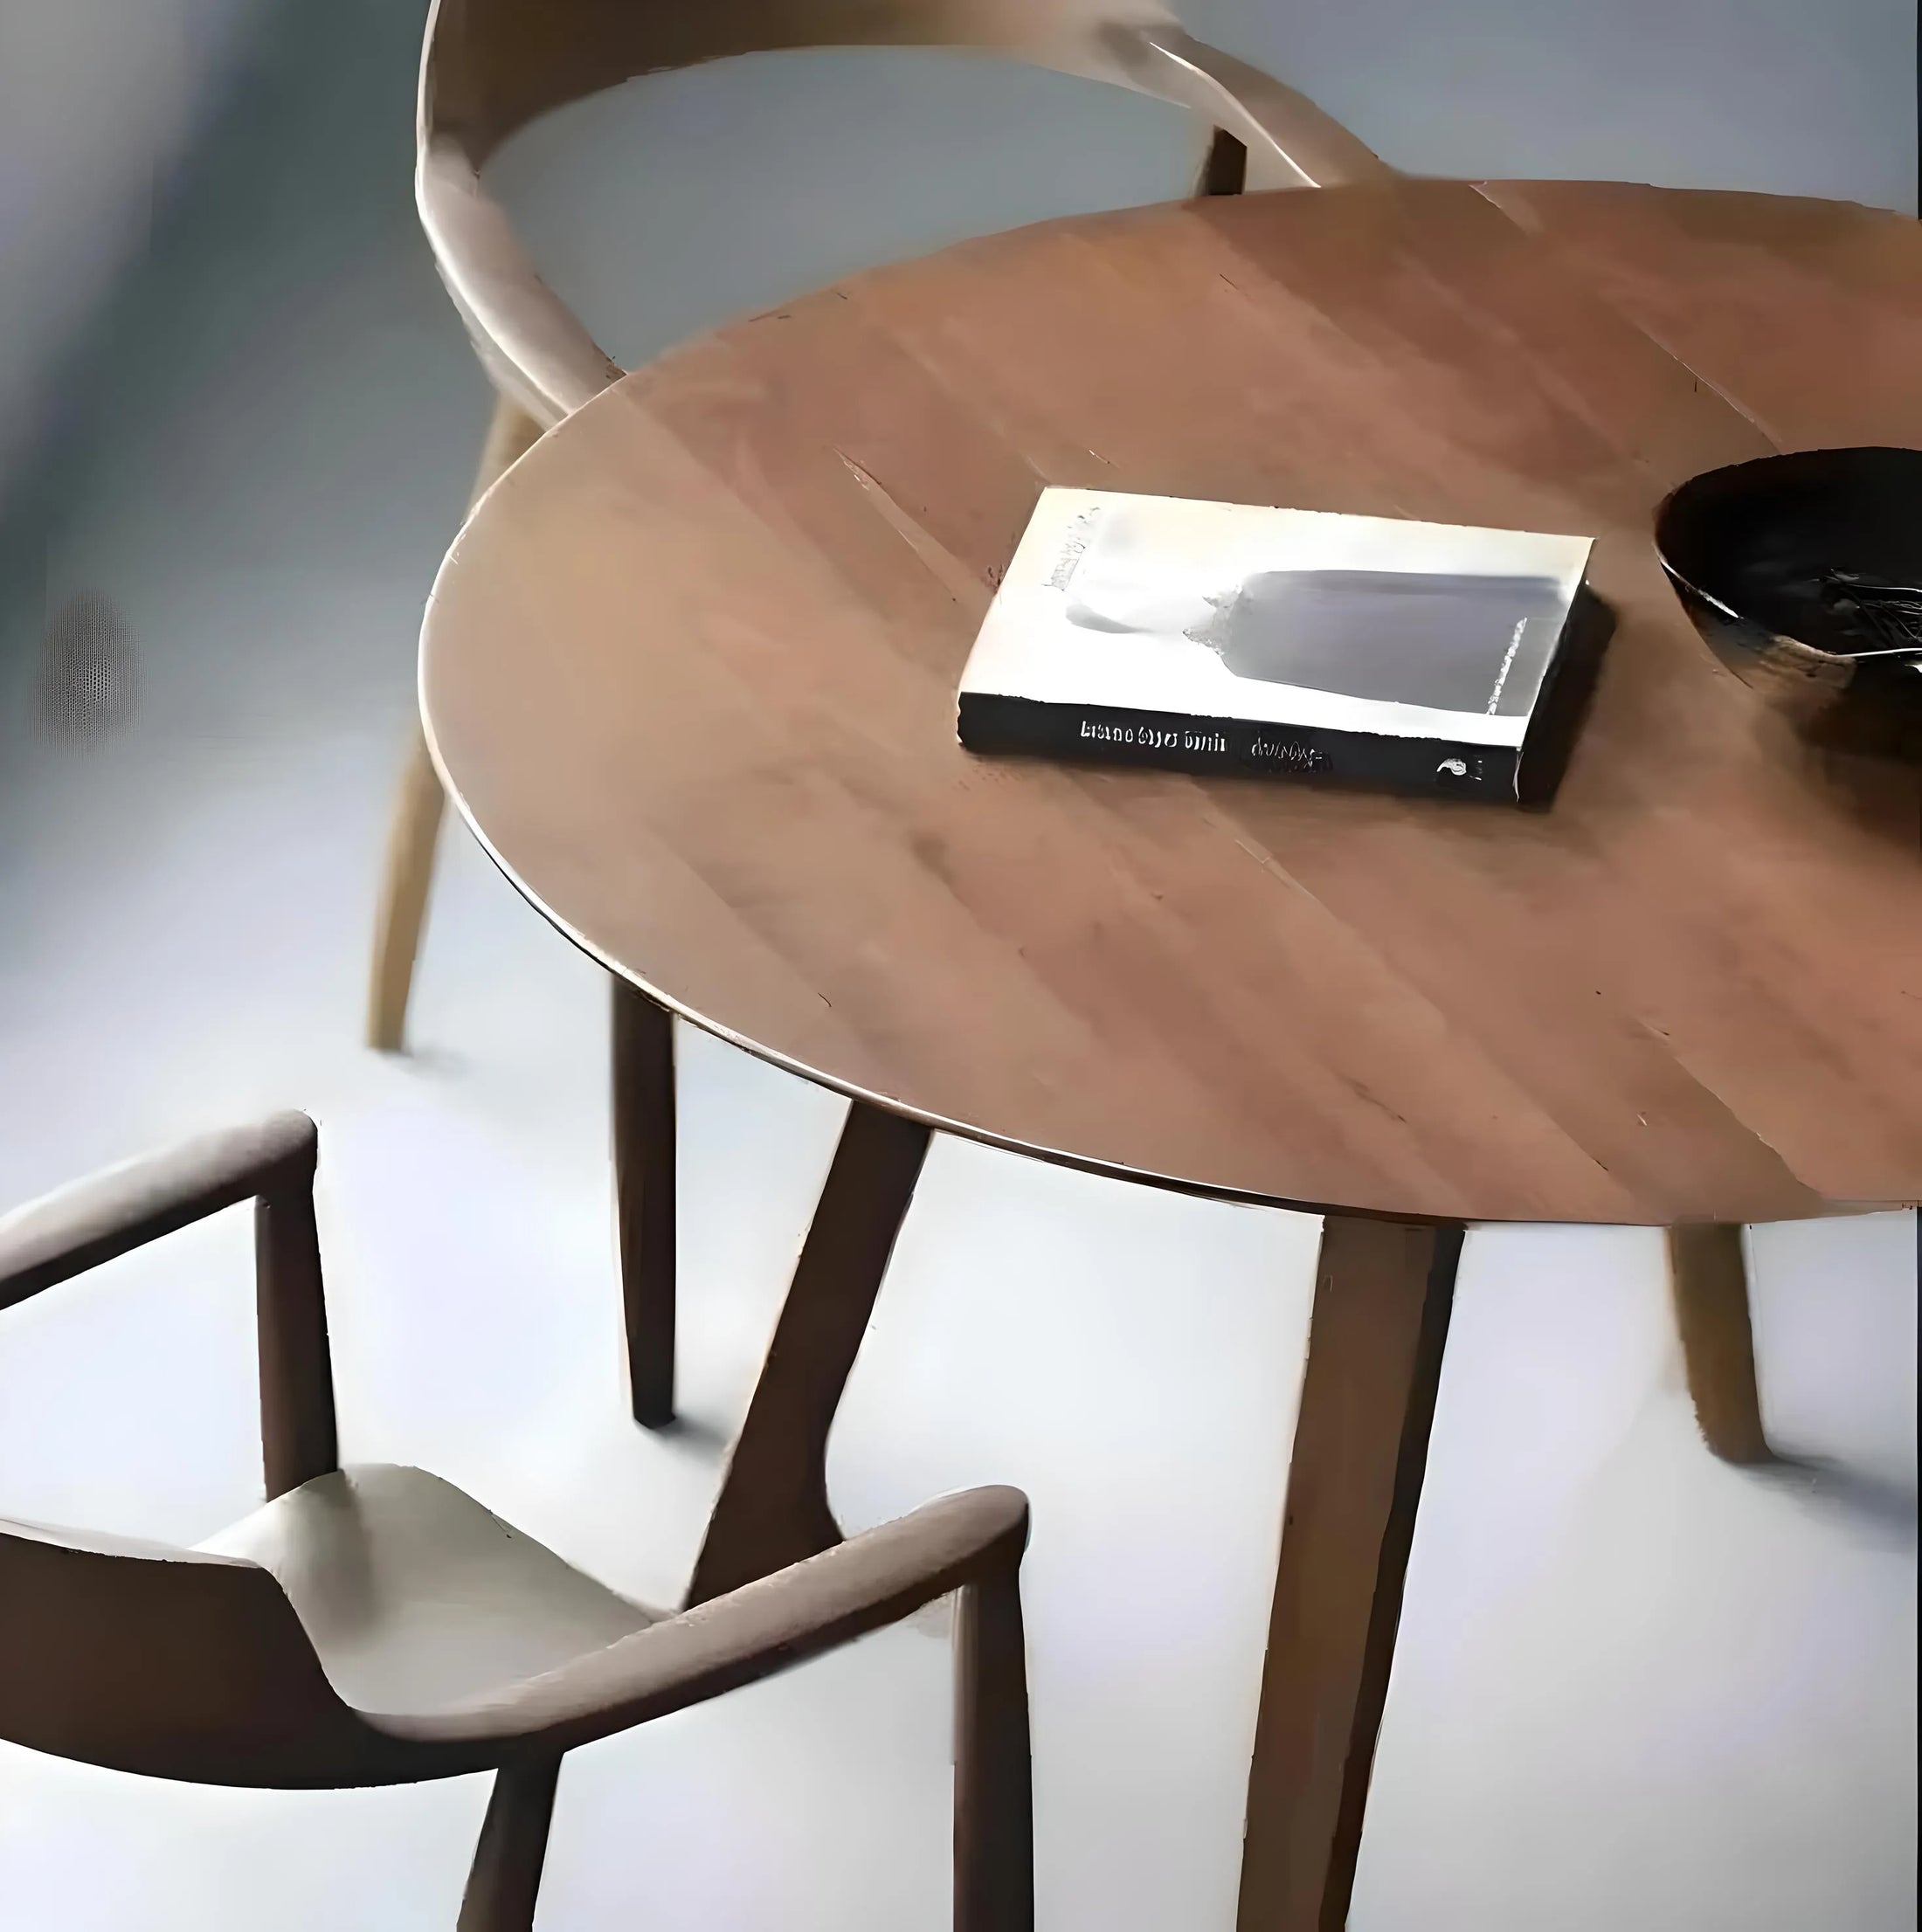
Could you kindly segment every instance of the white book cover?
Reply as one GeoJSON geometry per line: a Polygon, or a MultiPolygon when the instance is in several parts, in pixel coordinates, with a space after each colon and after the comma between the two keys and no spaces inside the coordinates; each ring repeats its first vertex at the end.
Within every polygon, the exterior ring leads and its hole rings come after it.
{"type": "Polygon", "coordinates": [[[1241,764],[1345,775],[1336,742],[1344,735],[1410,742],[1386,781],[1419,778],[1417,745],[1508,754],[1472,763],[1511,789],[1522,745],[1555,661],[1592,549],[1587,538],[1162,497],[1049,487],[1042,493],[980,631],[960,684],[961,738],[974,749],[1133,754],[1227,750],[1232,733],[1184,734],[1183,720],[1291,728],[1235,739],[1241,764]]]}

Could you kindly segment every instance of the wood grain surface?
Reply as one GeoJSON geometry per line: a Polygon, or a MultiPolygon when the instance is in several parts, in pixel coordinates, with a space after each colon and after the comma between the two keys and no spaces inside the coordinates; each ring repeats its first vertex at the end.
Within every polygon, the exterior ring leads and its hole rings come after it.
{"type": "Polygon", "coordinates": [[[1648,532],[1659,498],[1692,472],[1788,445],[1922,440],[1922,227],[1847,205],[1614,185],[1399,182],[1220,199],[1040,225],[868,275],[701,338],[607,391],[545,438],[483,501],[443,567],[424,631],[423,699],[437,759],[465,813],[512,877],[580,943],[690,1018],[829,1085],[938,1126],[1075,1162],[1216,1191],[1419,1219],[1668,1222],[1787,1218],[1922,1196],[1922,774],[1806,750],[1698,643],[1660,576],[1648,532]],[[1041,487],[1050,482],[1578,532],[1599,538],[1593,580],[1619,620],[1566,781],[1545,814],[1228,780],[978,761],[954,742],[953,690],[975,630],[1041,487]]]}

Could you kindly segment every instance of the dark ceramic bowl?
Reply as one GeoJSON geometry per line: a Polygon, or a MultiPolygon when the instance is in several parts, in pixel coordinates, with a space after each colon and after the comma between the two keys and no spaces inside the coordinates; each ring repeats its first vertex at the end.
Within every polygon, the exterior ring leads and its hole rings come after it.
{"type": "Polygon", "coordinates": [[[1886,614],[1900,609],[1895,589],[1922,586],[1922,450],[1865,447],[1806,452],[1763,459],[1700,474],[1673,492],[1658,510],[1655,535],[1660,562],[1697,630],[1724,663],[1820,742],[1922,760],[1922,644],[1905,646],[1912,627],[1886,614]],[[1858,584],[1880,587],[1858,592],[1870,608],[1871,622],[1856,602],[1858,584]]]}

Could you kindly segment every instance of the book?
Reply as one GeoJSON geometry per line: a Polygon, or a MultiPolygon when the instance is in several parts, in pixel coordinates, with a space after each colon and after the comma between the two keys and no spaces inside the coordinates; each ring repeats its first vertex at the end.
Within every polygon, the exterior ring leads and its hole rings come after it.
{"type": "Polygon", "coordinates": [[[1585,538],[1128,493],[1044,489],[979,631],[959,686],[957,728],[963,746],[984,754],[1027,754],[1215,774],[1263,774],[1519,802],[1530,796],[1529,766],[1546,747],[1547,699],[1566,652],[1592,543],[1585,538]]]}

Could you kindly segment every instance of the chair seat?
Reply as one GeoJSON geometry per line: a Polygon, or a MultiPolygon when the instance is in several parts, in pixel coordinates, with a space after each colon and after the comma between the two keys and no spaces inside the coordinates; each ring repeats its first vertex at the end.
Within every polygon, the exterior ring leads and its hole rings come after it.
{"type": "Polygon", "coordinates": [[[348,1705],[365,1712],[417,1715],[445,1710],[612,1644],[657,1620],[653,1613],[596,1582],[447,1482],[418,1468],[367,1464],[326,1474],[289,1492],[197,1547],[255,1563],[273,1574],[297,1614],[332,1687],[348,1705]]]}

